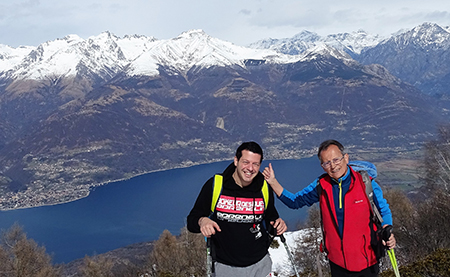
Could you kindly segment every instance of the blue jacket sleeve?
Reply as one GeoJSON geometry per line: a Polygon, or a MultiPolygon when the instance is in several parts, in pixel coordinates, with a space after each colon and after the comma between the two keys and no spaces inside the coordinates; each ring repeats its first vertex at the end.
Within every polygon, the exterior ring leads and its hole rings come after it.
{"type": "Polygon", "coordinates": [[[302,190],[294,194],[284,189],[282,193],[278,198],[287,206],[292,209],[298,209],[306,205],[310,206],[319,201],[319,197],[316,188],[318,179],[317,179],[302,190]]]}
{"type": "Polygon", "coordinates": [[[385,224],[391,225],[393,224],[392,215],[389,205],[386,200],[387,199],[384,199],[382,190],[378,184],[374,181],[372,181],[372,186],[374,194],[374,201],[383,219],[383,225],[387,225],[385,224]]]}

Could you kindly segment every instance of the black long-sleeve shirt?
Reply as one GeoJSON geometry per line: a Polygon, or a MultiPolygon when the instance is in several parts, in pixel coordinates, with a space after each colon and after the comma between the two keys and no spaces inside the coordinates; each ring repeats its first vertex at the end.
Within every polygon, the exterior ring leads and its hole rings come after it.
{"type": "Polygon", "coordinates": [[[216,232],[212,239],[215,254],[215,258],[218,262],[229,265],[242,267],[251,265],[262,259],[268,252],[268,248],[271,241],[269,236],[266,231],[271,221],[275,221],[279,216],[274,204],[273,192],[269,185],[269,202],[266,210],[264,210],[264,202],[261,190],[264,180],[263,174],[259,173],[257,175],[249,186],[241,187],[237,185],[232,176],[236,168],[232,162],[223,173],[223,188],[214,213],[210,217],[211,211],[211,206],[214,177],[210,178],[204,185],[190,213],[187,218],[187,226],[189,231],[196,233],[200,232],[198,221],[201,217],[208,217],[217,222],[221,229],[221,232],[216,232]]]}

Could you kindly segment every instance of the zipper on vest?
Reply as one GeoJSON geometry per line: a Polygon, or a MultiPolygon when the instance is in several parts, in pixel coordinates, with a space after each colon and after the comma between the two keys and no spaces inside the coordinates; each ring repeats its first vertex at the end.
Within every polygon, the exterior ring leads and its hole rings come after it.
{"type": "Polygon", "coordinates": [[[347,269],[346,258],[344,248],[344,241],[342,237],[341,242],[341,251],[343,258],[344,264],[344,268],[347,269]]]}
{"type": "Polygon", "coordinates": [[[339,209],[342,209],[342,177],[339,182],[339,209]]]}
{"type": "Polygon", "coordinates": [[[366,260],[367,266],[370,267],[369,256],[369,254],[367,252],[367,248],[366,246],[368,242],[366,237],[365,235],[363,236],[364,240],[364,256],[366,260]]]}

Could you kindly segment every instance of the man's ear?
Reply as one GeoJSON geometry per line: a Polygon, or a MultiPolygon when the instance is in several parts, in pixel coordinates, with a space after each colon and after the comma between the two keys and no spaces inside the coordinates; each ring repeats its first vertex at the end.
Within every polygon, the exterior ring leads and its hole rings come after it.
{"type": "Polygon", "coordinates": [[[234,164],[237,168],[238,160],[236,156],[235,155],[234,160],[234,164]]]}

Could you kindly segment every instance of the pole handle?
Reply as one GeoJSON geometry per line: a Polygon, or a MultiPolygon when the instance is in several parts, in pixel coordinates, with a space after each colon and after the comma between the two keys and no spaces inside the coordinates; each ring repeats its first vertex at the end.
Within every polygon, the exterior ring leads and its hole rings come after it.
{"type": "Polygon", "coordinates": [[[383,228],[382,233],[382,238],[384,241],[388,241],[391,235],[393,230],[393,226],[391,225],[387,225],[387,226],[383,228]]]}

